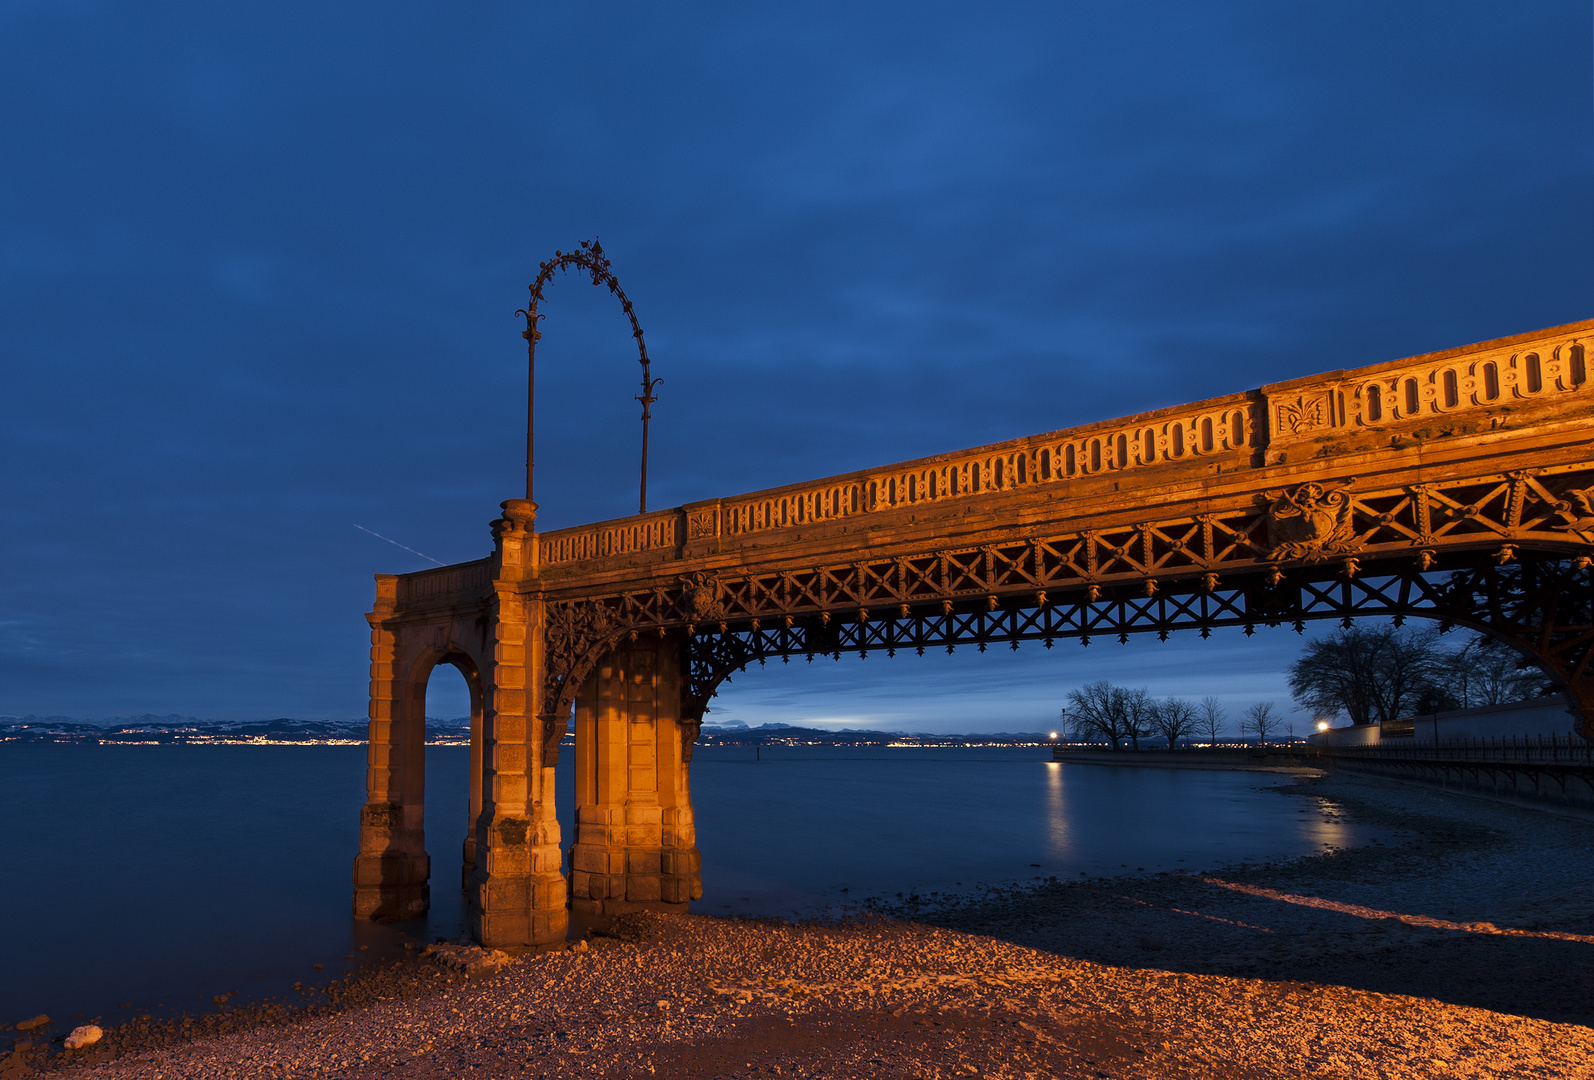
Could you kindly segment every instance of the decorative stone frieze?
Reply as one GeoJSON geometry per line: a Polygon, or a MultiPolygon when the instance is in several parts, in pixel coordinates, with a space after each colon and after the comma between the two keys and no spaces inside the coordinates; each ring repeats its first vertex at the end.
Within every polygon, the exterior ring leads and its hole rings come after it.
{"type": "Polygon", "coordinates": [[[1308,483],[1289,491],[1267,493],[1267,514],[1268,560],[1298,559],[1314,562],[1333,555],[1341,555],[1356,549],[1351,499],[1344,490],[1326,490],[1320,484],[1308,483]]]}

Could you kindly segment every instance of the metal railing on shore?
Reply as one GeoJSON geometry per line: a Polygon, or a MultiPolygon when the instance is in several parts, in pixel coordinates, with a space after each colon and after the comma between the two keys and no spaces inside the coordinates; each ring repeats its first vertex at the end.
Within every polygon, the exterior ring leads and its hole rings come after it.
{"type": "Polygon", "coordinates": [[[1223,744],[1218,746],[1183,747],[1171,751],[1162,746],[1114,751],[1104,744],[1053,743],[1054,756],[1099,754],[1105,757],[1138,755],[1148,759],[1219,759],[1272,757],[1375,760],[1398,762],[1461,762],[1506,764],[1534,763],[1594,765],[1594,744],[1571,733],[1558,735],[1460,739],[1392,745],[1387,742],[1375,745],[1317,746],[1300,742],[1276,744],[1223,744]]]}
{"type": "Polygon", "coordinates": [[[1442,761],[1446,762],[1594,764],[1594,744],[1571,733],[1564,735],[1502,737],[1496,738],[1453,739],[1396,746],[1391,745],[1298,747],[1286,752],[1330,758],[1352,758],[1397,761],[1442,761]]]}

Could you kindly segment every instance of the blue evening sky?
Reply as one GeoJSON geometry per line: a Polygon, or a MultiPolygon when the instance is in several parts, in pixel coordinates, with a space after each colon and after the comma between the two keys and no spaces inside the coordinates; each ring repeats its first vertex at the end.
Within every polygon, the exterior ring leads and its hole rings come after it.
{"type": "MultiPolygon", "coordinates": [[[[357,523],[446,562],[483,556],[498,503],[521,487],[524,351],[513,314],[540,259],[599,234],[635,304],[663,382],[653,428],[652,506],[756,489],[1594,316],[1594,132],[1590,4],[1578,2],[874,4],[180,4],[10,0],[0,18],[0,714],[362,717],[371,575],[430,565],[353,527],[357,523]]],[[[1300,639],[1281,632],[994,653],[771,666],[727,686],[712,718],[951,730],[1046,727],[1069,687],[1104,677],[1174,693],[1287,703],[1282,674],[1300,639]]],[[[609,296],[570,276],[550,288],[539,369],[539,500],[545,529],[618,515],[635,506],[636,368],[625,322],[609,296]]],[[[459,692],[443,690],[433,708],[458,714],[459,692]]]]}

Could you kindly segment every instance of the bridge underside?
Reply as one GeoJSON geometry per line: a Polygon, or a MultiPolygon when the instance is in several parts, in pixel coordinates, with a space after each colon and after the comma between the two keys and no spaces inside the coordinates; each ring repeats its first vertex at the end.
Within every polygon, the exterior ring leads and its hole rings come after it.
{"type": "Polygon", "coordinates": [[[691,747],[716,686],[746,665],[771,658],[1037,643],[1365,618],[1423,618],[1500,637],[1562,686],[1594,733],[1594,454],[1589,447],[1594,394],[1585,362],[1593,321],[823,480],[539,535],[531,502],[505,501],[488,558],[418,574],[379,577],[372,629],[370,752],[354,907],[364,917],[411,917],[425,910],[430,866],[422,831],[425,679],[437,662],[455,663],[473,683],[472,792],[464,857],[473,931],[485,945],[541,948],[562,939],[571,920],[592,921],[638,907],[679,908],[700,893],[689,784],[691,747]],[[574,712],[577,828],[570,867],[561,865],[553,765],[574,712]]]}
{"type": "Polygon", "coordinates": [[[1462,627],[1501,638],[1560,686],[1583,712],[1585,726],[1594,716],[1594,573],[1587,558],[1560,553],[1514,550],[1506,563],[1498,552],[1457,553],[1441,571],[1430,558],[1375,560],[1350,572],[1343,564],[1260,570],[1227,578],[1215,588],[1202,581],[1175,581],[1149,589],[1097,589],[1041,598],[1032,592],[868,609],[726,622],[711,628],[695,628],[687,643],[689,712],[701,717],[718,684],[750,664],[772,658],[835,656],[850,653],[944,650],[1037,642],[1049,648],[1058,640],[1127,639],[1134,634],[1154,634],[1164,640],[1179,630],[1207,637],[1215,629],[1289,626],[1301,631],[1308,621],[1334,620],[1348,627],[1357,618],[1430,619],[1443,630],[1462,627]]]}

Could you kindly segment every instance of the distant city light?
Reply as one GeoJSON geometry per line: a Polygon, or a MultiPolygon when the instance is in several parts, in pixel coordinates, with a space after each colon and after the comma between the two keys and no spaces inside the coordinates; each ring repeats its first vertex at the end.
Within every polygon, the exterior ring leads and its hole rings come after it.
{"type": "Polygon", "coordinates": [[[1059,733],[1055,731],[1049,732],[1049,737],[1051,740],[1055,740],[1059,737],[1059,733]]]}

